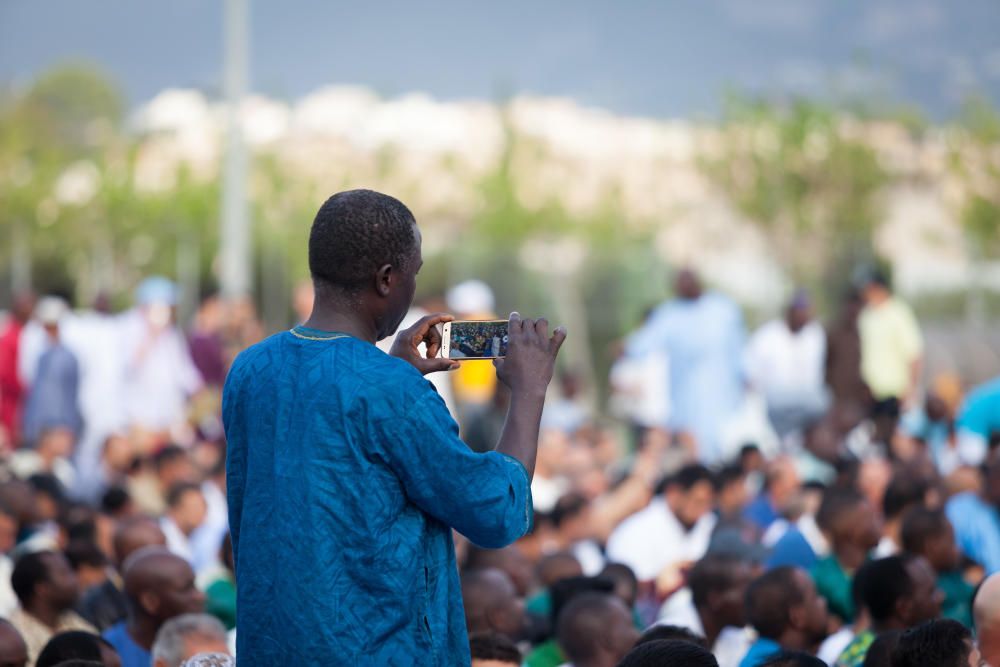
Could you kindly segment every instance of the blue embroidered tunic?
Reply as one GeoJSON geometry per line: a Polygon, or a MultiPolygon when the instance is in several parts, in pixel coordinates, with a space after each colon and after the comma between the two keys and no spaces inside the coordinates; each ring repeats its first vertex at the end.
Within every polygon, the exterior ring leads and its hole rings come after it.
{"type": "Polygon", "coordinates": [[[410,364],[380,351],[375,346],[348,336],[300,327],[271,337],[241,353],[234,363],[224,389],[223,413],[228,446],[228,499],[237,578],[237,649],[240,665],[463,665],[471,662],[451,530],[455,529],[480,546],[499,549],[529,531],[532,506],[529,481],[521,462],[498,452],[474,453],[458,438],[458,428],[433,386],[410,364]]]}

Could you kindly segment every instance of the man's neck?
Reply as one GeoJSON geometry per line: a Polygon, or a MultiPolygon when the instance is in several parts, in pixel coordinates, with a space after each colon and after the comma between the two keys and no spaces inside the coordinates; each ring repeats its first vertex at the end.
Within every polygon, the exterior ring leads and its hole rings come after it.
{"type": "Polygon", "coordinates": [[[374,344],[379,336],[374,322],[367,321],[354,311],[350,311],[340,305],[316,304],[310,317],[302,326],[323,331],[344,333],[354,337],[374,344]]]}
{"type": "Polygon", "coordinates": [[[777,640],[783,650],[802,651],[813,653],[818,649],[819,643],[810,643],[799,631],[793,630],[788,630],[777,640]]]}
{"type": "Polygon", "coordinates": [[[24,610],[33,617],[45,625],[54,630],[58,629],[60,617],[62,612],[48,605],[40,603],[35,603],[24,610]]]}
{"type": "Polygon", "coordinates": [[[145,650],[150,651],[155,640],[156,634],[158,630],[158,624],[152,619],[145,616],[135,618],[130,618],[127,623],[127,631],[132,640],[145,650]]]}
{"type": "Polygon", "coordinates": [[[857,570],[865,561],[868,553],[851,545],[845,545],[838,547],[834,547],[834,556],[837,562],[846,573],[850,574],[857,570]]]}
{"type": "Polygon", "coordinates": [[[890,618],[883,621],[872,620],[871,627],[871,631],[877,636],[889,631],[899,631],[906,630],[909,626],[904,622],[894,618],[890,618]]]}
{"type": "Polygon", "coordinates": [[[700,609],[695,609],[701,622],[703,633],[707,641],[709,649],[713,647],[721,632],[725,625],[717,621],[717,617],[710,613],[704,612],[700,609]]]}

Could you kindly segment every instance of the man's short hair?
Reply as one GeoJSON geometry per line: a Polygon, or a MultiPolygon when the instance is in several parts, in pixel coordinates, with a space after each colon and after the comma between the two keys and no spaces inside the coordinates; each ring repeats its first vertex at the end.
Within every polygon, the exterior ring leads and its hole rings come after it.
{"type": "Polygon", "coordinates": [[[960,623],[950,619],[940,619],[927,622],[903,632],[893,655],[893,667],[924,667],[930,665],[937,667],[965,667],[972,648],[972,633],[960,623]]]}
{"type": "Polygon", "coordinates": [[[928,540],[939,535],[949,524],[949,520],[943,511],[917,507],[907,512],[904,516],[901,528],[901,540],[903,549],[907,552],[914,554],[923,554],[925,545],[928,540]]]}
{"type": "Polygon", "coordinates": [[[522,663],[523,657],[515,644],[504,636],[494,633],[476,633],[469,636],[471,656],[473,660],[490,660],[509,663],[519,667],[522,663]]]}
{"type": "Polygon", "coordinates": [[[174,444],[169,444],[160,449],[153,457],[154,466],[157,472],[161,472],[164,468],[173,462],[187,458],[188,454],[186,450],[179,446],[174,444]]]}
{"type": "Polygon", "coordinates": [[[700,482],[706,481],[714,485],[714,478],[710,470],[702,464],[687,464],[681,468],[666,480],[666,489],[674,486],[678,487],[685,491],[691,490],[694,486],[700,482]]]}
{"type": "Polygon", "coordinates": [[[691,592],[693,605],[697,608],[703,608],[707,606],[710,594],[714,592],[724,592],[732,586],[740,565],[744,564],[745,560],[730,554],[708,554],[693,565],[687,577],[687,585],[691,592]]]}
{"type": "Polygon", "coordinates": [[[890,519],[900,516],[904,511],[913,506],[923,504],[929,488],[928,482],[917,475],[903,471],[894,475],[884,492],[882,506],[885,518],[890,519]]]}
{"type": "Polygon", "coordinates": [[[804,652],[798,651],[783,651],[767,658],[764,662],[760,663],[760,667],[827,667],[826,663],[814,656],[804,652]]]}
{"type": "Polygon", "coordinates": [[[99,568],[106,567],[109,563],[108,558],[94,542],[88,541],[75,541],[69,543],[64,551],[64,554],[74,570],[78,570],[82,566],[87,566],[95,568],[99,568]]]}
{"type": "Polygon", "coordinates": [[[595,577],[579,576],[558,581],[551,587],[550,594],[552,602],[550,619],[553,630],[556,626],[559,618],[564,608],[577,596],[588,593],[599,593],[612,594],[615,587],[614,580],[601,576],[595,577]]]}
{"type": "Polygon", "coordinates": [[[69,631],[54,635],[48,642],[40,653],[36,663],[36,667],[54,667],[71,660],[95,661],[102,665],[102,659],[101,646],[110,647],[109,643],[97,635],[88,632],[78,631],[69,631]]]}
{"type": "Polygon", "coordinates": [[[661,641],[682,641],[692,643],[706,649],[710,648],[705,637],[694,632],[688,628],[675,625],[664,624],[654,626],[646,630],[636,642],[636,646],[650,642],[661,641]]]}
{"type": "Polygon", "coordinates": [[[566,521],[580,515],[586,510],[589,505],[588,499],[580,493],[572,492],[560,497],[556,503],[551,513],[551,517],[554,525],[557,529],[566,521]]]}
{"type": "Polygon", "coordinates": [[[556,626],[557,641],[571,662],[580,662],[591,659],[601,646],[603,636],[607,628],[609,611],[618,599],[609,593],[586,592],[576,596],[568,602],[558,615],[556,626]]]}
{"type": "Polygon", "coordinates": [[[697,644],[682,640],[655,640],[636,645],[619,663],[617,667],[659,667],[663,665],[683,665],[687,667],[718,667],[718,663],[715,657],[705,648],[697,644]]]}
{"type": "Polygon", "coordinates": [[[762,637],[775,640],[787,629],[790,608],[803,602],[804,598],[798,579],[798,569],[790,566],[774,568],[750,583],[746,593],[746,606],[748,622],[755,628],[762,637]]]}
{"type": "Polygon", "coordinates": [[[221,641],[224,645],[227,641],[227,633],[225,628],[219,620],[212,616],[205,614],[193,614],[189,613],[175,617],[164,623],[157,633],[152,649],[152,661],[161,660],[169,667],[179,667],[184,662],[186,651],[186,643],[189,638],[196,637],[221,641]]]}
{"type": "Polygon", "coordinates": [[[14,566],[11,577],[11,586],[22,607],[25,607],[33,602],[36,588],[38,584],[49,581],[51,577],[46,559],[55,553],[51,551],[36,551],[24,555],[18,558],[14,566]]]}
{"type": "Polygon", "coordinates": [[[202,496],[202,491],[200,485],[190,482],[180,482],[170,487],[166,498],[167,506],[172,509],[178,506],[186,494],[194,492],[202,496]]]}
{"type": "Polygon", "coordinates": [[[312,225],[308,246],[308,264],[314,281],[355,294],[381,266],[388,264],[401,268],[415,246],[414,216],[402,202],[390,196],[369,190],[344,191],[331,196],[319,209],[312,225]]]}
{"type": "Polygon", "coordinates": [[[869,612],[875,621],[884,621],[890,619],[895,612],[897,603],[902,599],[913,594],[914,584],[907,568],[915,557],[909,553],[864,562],[855,575],[855,584],[859,601],[869,612]]]}
{"type": "Polygon", "coordinates": [[[833,531],[836,523],[842,518],[843,514],[865,502],[865,497],[859,492],[853,489],[838,487],[828,489],[824,494],[815,518],[817,524],[822,530],[833,531]]]}
{"type": "Polygon", "coordinates": [[[227,654],[219,653],[200,653],[190,658],[182,663],[181,667],[234,667],[236,664],[235,658],[227,654]]]}

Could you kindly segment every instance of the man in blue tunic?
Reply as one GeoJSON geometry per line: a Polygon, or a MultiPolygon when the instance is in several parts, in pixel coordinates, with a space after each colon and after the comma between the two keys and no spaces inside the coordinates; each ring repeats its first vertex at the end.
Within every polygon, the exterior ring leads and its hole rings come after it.
{"type": "Polygon", "coordinates": [[[499,548],[516,540],[529,529],[532,513],[530,488],[544,396],[565,331],[558,328],[550,338],[545,319],[534,321],[511,314],[508,356],[496,362],[498,378],[511,389],[511,406],[496,450],[476,454],[458,438],[458,429],[440,397],[422,374],[453,368],[457,362],[436,357],[441,341],[436,325],[451,317],[430,315],[400,334],[388,356],[373,344],[394,332],[410,307],[421,260],[420,235],[411,212],[395,198],[360,189],[334,195],[318,211],[309,238],[309,263],[315,290],[315,306],[308,322],[247,349],[235,361],[225,385],[223,411],[228,443],[228,494],[238,593],[238,657],[245,665],[468,665],[470,657],[451,530],[455,529],[482,547],[499,548]]]}

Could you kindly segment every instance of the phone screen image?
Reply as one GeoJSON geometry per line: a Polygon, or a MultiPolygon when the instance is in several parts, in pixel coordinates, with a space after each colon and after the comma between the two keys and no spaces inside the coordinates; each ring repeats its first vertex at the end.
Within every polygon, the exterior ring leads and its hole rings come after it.
{"type": "Polygon", "coordinates": [[[453,359],[486,359],[506,356],[508,340],[508,323],[505,319],[497,321],[455,321],[450,323],[450,334],[449,357],[453,359]]]}

